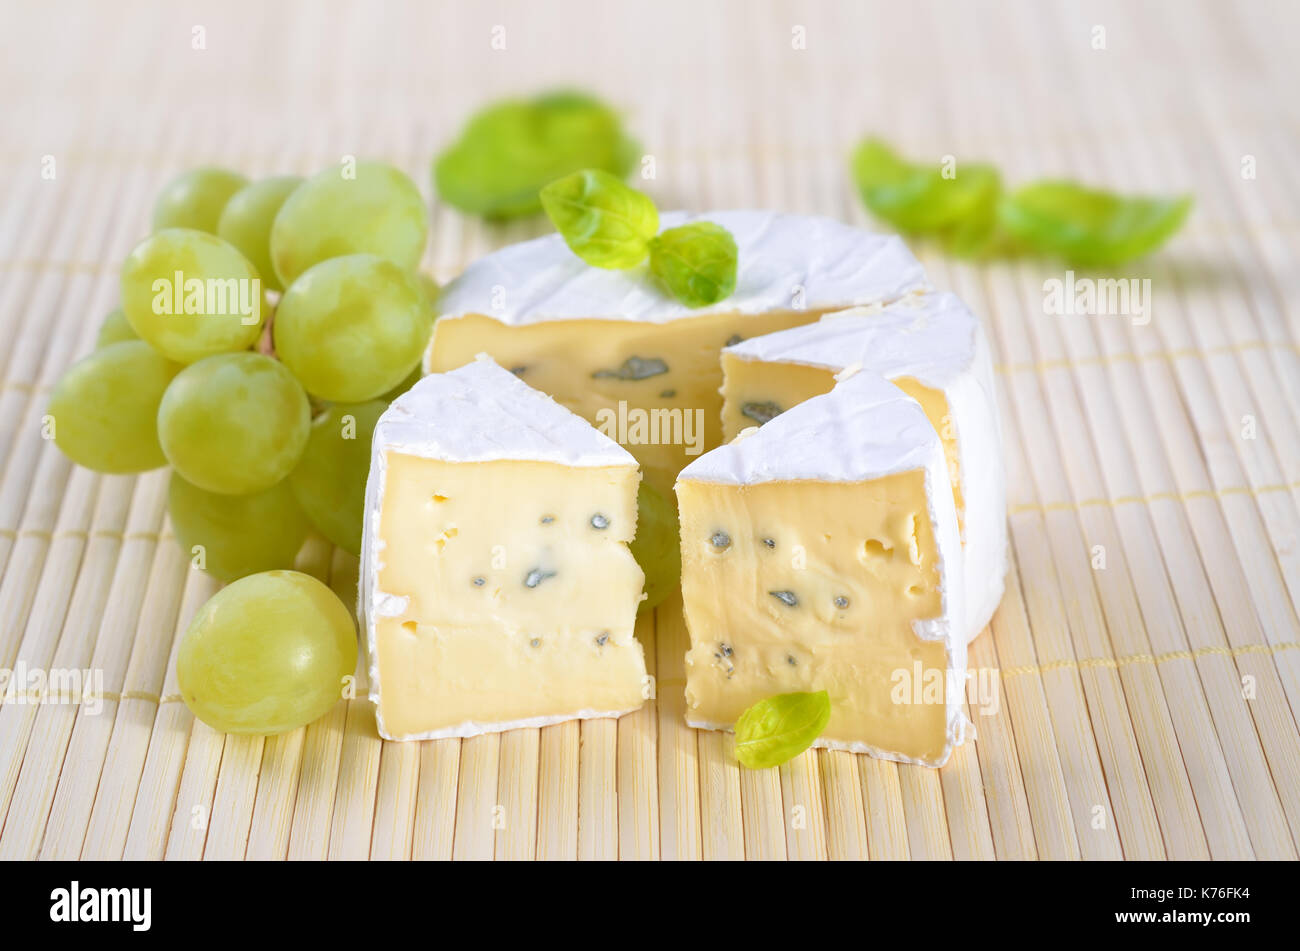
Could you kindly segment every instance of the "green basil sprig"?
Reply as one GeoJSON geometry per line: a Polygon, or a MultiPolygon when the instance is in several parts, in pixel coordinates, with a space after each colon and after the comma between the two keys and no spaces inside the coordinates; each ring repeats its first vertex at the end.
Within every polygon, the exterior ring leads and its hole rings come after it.
{"type": "Polygon", "coordinates": [[[1063,181],[1046,181],[1025,186],[1006,196],[999,207],[999,224],[1012,238],[1027,247],[1056,254],[1075,263],[1090,266],[1115,265],[1141,256],[1160,246],[1181,227],[1192,207],[1192,198],[1186,195],[1175,198],[1125,197],[1063,181]]]}
{"type": "Polygon", "coordinates": [[[733,292],[737,283],[738,251],[733,235],[716,223],[700,221],[672,228],[658,234],[659,218],[653,200],[608,173],[587,168],[550,183],[540,192],[543,208],[571,250],[589,264],[600,268],[625,269],[637,266],[649,255],[649,271],[669,293],[692,309],[720,302],[733,292]]]}
{"type": "Polygon", "coordinates": [[[579,92],[558,91],[527,100],[507,100],[490,105],[469,119],[458,140],[435,159],[433,173],[436,190],[444,201],[464,211],[494,219],[506,219],[540,212],[539,192],[549,181],[584,168],[600,169],[624,178],[636,163],[641,146],[625,133],[619,114],[595,98],[579,92]]]}
{"type": "Polygon", "coordinates": [[[736,285],[738,262],[738,250],[734,237],[727,230],[712,222],[700,221],[665,230],[650,241],[650,271],[676,298],[692,308],[714,304],[731,295],[736,285]]]}
{"type": "Polygon", "coordinates": [[[777,695],[760,701],[743,712],[735,726],[735,756],[742,765],[755,770],[782,765],[810,747],[826,727],[831,716],[831,702],[826,690],[813,693],[793,693],[777,695]]]}
{"type": "Polygon", "coordinates": [[[934,233],[961,232],[963,240],[973,242],[991,229],[996,219],[996,204],[1001,191],[1000,175],[991,165],[977,163],[955,167],[950,178],[938,167],[905,161],[879,139],[868,139],[853,153],[852,162],[854,176],[865,204],[878,217],[902,231],[916,233],[934,233]]]}
{"type": "Polygon", "coordinates": [[[652,200],[643,193],[631,188],[609,173],[597,170],[586,169],[561,178],[545,186],[540,193],[543,208],[572,251],[590,265],[610,269],[625,269],[641,263],[648,253],[650,240],[659,229],[658,212],[652,200]]]}
{"type": "Polygon", "coordinates": [[[953,176],[947,178],[938,166],[906,161],[881,140],[869,138],[852,153],[851,170],[865,205],[879,218],[906,233],[935,236],[954,254],[1032,253],[1058,255],[1073,265],[1117,265],[1156,250],[1182,226],[1193,204],[1190,195],[1171,198],[1121,195],[1064,181],[1035,182],[1005,194],[999,173],[984,162],[955,167],[953,176]]]}

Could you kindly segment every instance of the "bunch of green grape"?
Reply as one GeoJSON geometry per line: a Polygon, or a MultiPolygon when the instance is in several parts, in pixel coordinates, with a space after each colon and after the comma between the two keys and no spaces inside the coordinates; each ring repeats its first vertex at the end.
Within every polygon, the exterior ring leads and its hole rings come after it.
{"type": "MultiPolygon", "coordinates": [[[[229,584],[200,610],[179,647],[177,672],[184,700],[199,719],[225,732],[267,734],[298,728],[324,714],[339,698],[356,665],[356,630],[350,611],[327,586],[290,568],[312,530],[346,551],[359,555],[372,432],[390,402],[419,381],[421,356],[433,332],[438,287],[416,269],[428,238],[424,201],[408,177],[388,165],[361,162],[328,169],[307,180],[286,176],[251,182],[233,171],[200,167],[167,184],[153,211],[153,232],[133,249],[121,268],[120,304],[102,323],[93,353],[72,367],[54,389],[45,423],[62,452],[83,466],[106,473],[134,473],[171,465],[168,512],[177,539],[194,566],[229,584]]],[[[675,512],[668,501],[643,485],[639,499],[640,529],[632,550],[646,572],[647,610],[676,586],[679,569],[675,512]]]]}
{"type": "Polygon", "coordinates": [[[415,270],[428,237],[424,201],[404,173],[381,163],[351,162],[305,179],[285,175],[254,182],[222,168],[195,168],[166,185],[154,206],[153,232],[133,249],[121,268],[121,304],[103,322],[94,352],[69,370],[53,393],[48,414],[55,441],[72,460],[101,472],[134,473],[170,464],[174,469],[169,510],[179,540],[198,565],[226,582],[267,569],[289,568],[311,528],[354,553],[359,549],[369,437],[386,402],[418,380],[420,358],[432,332],[436,284],[415,270]]]}
{"type": "Polygon", "coordinates": [[[56,443],[72,461],[104,473],[137,473],[170,464],[169,515],[178,541],[194,566],[232,584],[202,611],[181,649],[182,686],[193,711],[212,726],[236,732],[277,732],[316,718],[355,663],[355,631],[349,612],[327,588],[314,589],[288,571],[313,529],[341,548],[359,555],[371,433],[389,402],[419,379],[421,356],[432,334],[437,284],[416,270],[428,239],[425,202],[407,175],[381,162],[349,162],[305,179],[285,175],[252,182],[231,170],[199,167],[166,185],[154,206],[153,231],[130,252],[120,271],[120,306],[105,318],[92,353],[69,370],[53,391],[45,423],[56,443]],[[302,670],[286,697],[241,697],[232,676],[256,694],[250,664],[271,678],[277,662],[305,656],[303,616],[327,618],[325,659],[302,670]],[[254,641],[267,656],[258,662],[254,641]]]}

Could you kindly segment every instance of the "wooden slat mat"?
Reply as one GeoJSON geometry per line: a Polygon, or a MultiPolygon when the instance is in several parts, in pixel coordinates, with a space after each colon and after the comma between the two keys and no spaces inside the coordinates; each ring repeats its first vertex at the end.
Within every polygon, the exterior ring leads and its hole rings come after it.
{"type": "MultiPolygon", "coordinates": [[[[0,858],[1296,858],[1300,847],[1300,179],[1300,120],[1294,98],[1300,12],[1289,3],[882,3],[428,4],[219,2],[7,4],[0,34],[0,512],[0,669],[91,669],[103,675],[103,706],[0,704],[0,858]],[[117,265],[146,229],[152,196],[174,172],[201,163],[231,164],[252,174],[312,171],[347,155],[380,156],[407,168],[427,192],[429,159],[484,99],[565,82],[594,89],[624,107],[656,170],[644,184],[663,208],[769,207],[869,223],[846,176],[847,152],[872,131],[912,154],[994,160],[1012,182],[1060,175],[1133,191],[1193,191],[1198,207],[1184,232],[1162,253],[1117,275],[1151,279],[1151,320],[1046,314],[1043,282],[1066,274],[1052,262],[968,263],[917,247],[935,285],[960,292],[985,320],[997,362],[1007,453],[1013,557],[1007,595],[991,627],[973,644],[970,712],[980,735],[939,772],[828,751],[807,752],[781,770],[744,772],[733,762],[729,738],[682,725],[684,628],[677,601],[640,625],[659,700],[624,718],[409,745],[380,742],[367,701],[346,701],[303,731],[268,739],[224,737],[195,722],[176,694],[176,637],[217,584],[189,567],[165,520],[165,473],[105,478],[72,466],[41,435],[47,394],[65,367],[92,347],[97,324],[115,302],[117,265]]],[[[443,282],[490,248],[540,232],[542,223],[490,227],[435,204],[427,268],[443,282]]],[[[300,565],[353,599],[356,559],[311,541],[300,565]]]]}

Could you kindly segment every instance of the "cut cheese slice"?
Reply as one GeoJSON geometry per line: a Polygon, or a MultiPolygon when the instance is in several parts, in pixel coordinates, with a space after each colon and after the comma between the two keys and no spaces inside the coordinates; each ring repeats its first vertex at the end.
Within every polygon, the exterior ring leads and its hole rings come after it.
{"type": "Polygon", "coordinates": [[[718,351],[731,342],[814,321],[829,310],[893,300],[927,287],[921,266],[897,237],[874,234],[827,219],[751,211],[734,211],[692,216],[676,212],[660,216],[663,229],[700,219],[726,227],[736,239],[739,255],[737,288],[728,299],[707,308],[690,309],[665,293],[643,267],[622,271],[595,269],[576,257],[557,234],[514,245],[479,259],[445,289],[439,300],[440,317],[424,361],[427,372],[439,372],[462,366],[482,350],[628,448],[641,463],[647,482],[666,494],[682,465],[721,443],[718,351]]]}
{"type": "Polygon", "coordinates": [[[831,391],[838,373],[858,366],[886,377],[919,402],[942,441],[964,543],[966,616],[965,635],[971,640],[987,625],[1003,594],[1007,555],[1005,484],[1001,436],[990,353],[980,322],[953,293],[914,295],[883,308],[857,308],[828,315],[818,323],[750,339],[723,350],[723,438],[730,439],[745,427],[760,424],[811,397],[831,391]]]}
{"type": "Polygon", "coordinates": [[[381,735],[392,740],[461,737],[577,718],[618,716],[640,707],[649,693],[642,648],[633,631],[644,576],[627,547],[635,532],[639,475],[635,458],[588,424],[484,357],[450,373],[426,377],[389,407],[374,430],[363,540],[359,608],[368,643],[371,691],[381,735]]]}
{"type": "Polygon", "coordinates": [[[883,378],[863,370],[766,424],[701,457],[681,472],[676,488],[680,505],[684,604],[690,639],[686,692],[688,724],[705,729],[730,728],[745,709],[765,697],[788,692],[827,690],[833,703],[829,725],[815,745],[933,766],[942,765],[970,727],[964,715],[965,649],[960,539],[942,444],[919,404],[883,378]]]}

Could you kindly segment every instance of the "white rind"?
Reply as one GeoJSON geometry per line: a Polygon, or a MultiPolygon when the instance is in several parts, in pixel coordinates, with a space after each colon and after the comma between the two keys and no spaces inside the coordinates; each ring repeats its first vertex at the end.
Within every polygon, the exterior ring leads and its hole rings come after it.
{"type": "Polygon", "coordinates": [[[638,466],[631,454],[545,394],[539,393],[482,354],[473,362],[448,373],[426,376],[385,410],[374,430],[366,491],[357,611],[366,639],[370,701],[374,704],[378,731],[385,739],[430,739],[445,736],[463,737],[526,726],[541,726],[567,719],[618,716],[631,711],[607,712],[584,710],[572,715],[499,724],[469,722],[418,736],[397,736],[386,729],[379,707],[380,686],[374,618],[391,615],[405,599],[378,589],[382,547],[377,535],[386,479],[386,458],[389,451],[454,462],[514,460],[551,462],[575,467],[638,466]]]}
{"type": "Polygon", "coordinates": [[[913,295],[886,305],[856,307],[823,315],[820,321],[751,338],[724,349],[727,354],[749,360],[789,362],[840,371],[857,365],[889,377],[912,376],[931,388],[943,389],[971,371],[982,332],[978,320],[955,294],[944,292],[913,295]]]}
{"type": "Polygon", "coordinates": [[[599,711],[584,709],[572,714],[541,716],[509,721],[490,722],[466,721],[451,727],[416,734],[388,735],[380,725],[380,733],[386,740],[409,741],[455,738],[466,738],[488,733],[498,733],[516,729],[539,728],[573,720],[617,718],[642,708],[638,706],[616,711],[599,711]]]}
{"type": "Polygon", "coordinates": [[[883,377],[871,372],[860,372],[838,384],[832,392],[812,398],[771,420],[759,429],[700,456],[679,473],[678,479],[743,484],[800,479],[855,482],[918,468],[930,468],[938,457],[942,473],[942,442],[917,402],[883,377]]]}
{"type": "Polygon", "coordinates": [[[637,466],[636,460],[627,450],[545,394],[534,389],[481,353],[475,361],[450,372],[426,376],[391,404],[377,424],[372,445],[419,456],[457,462],[519,460],[550,462],[576,467],[637,466]]]}
{"type": "MultiPolygon", "coordinates": [[[[935,540],[940,577],[941,609],[939,617],[913,621],[913,632],[919,639],[945,642],[948,684],[958,677],[965,684],[967,648],[964,579],[960,534],[942,444],[920,405],[883,377],[862,369],[837,384],[832,392],[811,398],[691,463],[678,475],[678,480],[744,485],[778,481],[809,480],[859,483],[914,469],[924,470],[927,510],[935,540]]],[[[922,765],[938,766],[967,738],[969,723],[963,711],[964,691],[945,690],[946,740],[943,755],[922,765]]],[[[818,741],[827,748],[848,749],[902,762],[917,762],[900,755],[858,744],[832,745],[832,741],[818,741]]]]}
{"type": "Polygon", "coordinates": [[[757,313],[777,310],[842,308],[894,299],[929,287],[921,265],[898,237],[873,233],[828,218],[743,210],[692,214],[670,211],[659,216],[663,230],[693,221],[711,221],[729,230],[738,246],[737,289],[721,303],[692,310],[663,291],[644,266],[620,271],[592,267],[573,254],[558,233],[515,244],[477,260],[443,290],[438,303],[441,321],[477,313],[513,326],[553,320],[592,318],[660,323],[710,313],[757,313]]]}
{"type": "Polygon", "coordinates": [[[884,307],[856,308],[827,315],[819,322],[752,338],[726,349],[724,353],[746,360],[800,364],[839,372],[859,366],[890,379],[911,377],[945,395],[958,448],[965,503],[967,637],[973,640],[987,625],[1003,595],[1007,565],[1006,492],[1001,431],[990,351],[979,321],[955,294],[938,293],[912,296],[884,307]]]}

